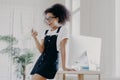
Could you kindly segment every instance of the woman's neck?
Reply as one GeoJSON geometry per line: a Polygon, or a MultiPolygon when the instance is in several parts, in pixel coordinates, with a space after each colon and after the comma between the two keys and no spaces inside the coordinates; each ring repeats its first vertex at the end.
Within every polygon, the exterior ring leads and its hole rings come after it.
{"type": "Polygon", "coordinates": [[[53,31],[57,29],[59,27],[55,26],[51,28],[51,31],[53,31]]]}

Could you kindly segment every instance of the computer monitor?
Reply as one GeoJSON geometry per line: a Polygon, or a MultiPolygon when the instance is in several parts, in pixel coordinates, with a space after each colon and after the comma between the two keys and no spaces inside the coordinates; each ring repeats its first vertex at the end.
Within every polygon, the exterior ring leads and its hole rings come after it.
{"type": "Polygon", "coordinates": [[[101,47],[101,38],[92,37],[86,36],[73,36],[73,34],[70,38],[69,45],[69,53],[68,62],[68,66],[73,67],[71,66],[75,66],[73,65],[78,62],[80,66],[83,65],[83,66],[88,64],[89,67],[89,70],[96,70],[97,68],[97,71],[100,67],[100,61],[101,47]],[[88,59],[88,63],[87,62],[88,59]]]}

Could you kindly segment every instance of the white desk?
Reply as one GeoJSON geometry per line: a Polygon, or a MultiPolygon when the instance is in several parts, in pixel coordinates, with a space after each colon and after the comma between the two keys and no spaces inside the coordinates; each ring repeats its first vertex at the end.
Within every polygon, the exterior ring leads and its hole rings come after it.
{"type": "Polygon", "coordinates": [[[84,75],[98,75],[98,80],[100,80],[100,71],[58,71],[56,75],[56,80],[59,80],[60,79],[60,75],[63,75],[63,79],[61,80],[66,80],[66,75],[64,74],[77,74],[78,76],[78,80],[84,80],[84,75]]]}

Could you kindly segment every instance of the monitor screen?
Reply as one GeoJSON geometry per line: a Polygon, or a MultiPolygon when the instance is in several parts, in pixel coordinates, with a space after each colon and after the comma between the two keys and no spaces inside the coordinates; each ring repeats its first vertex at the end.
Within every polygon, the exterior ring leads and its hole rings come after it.
{"type": "Polygon", "coordinates": [[[100,61],[101,45],[101,38],[92,37],[84,36],[73,36],[73,34],[70,38],[69,45],[69,53],[68,62],[68,66],[73,67],[74,65],[74,68],[76,64],[78,68],[80,66],[88,65],[90,70],[96,70],[100,69],[100,61]]]}

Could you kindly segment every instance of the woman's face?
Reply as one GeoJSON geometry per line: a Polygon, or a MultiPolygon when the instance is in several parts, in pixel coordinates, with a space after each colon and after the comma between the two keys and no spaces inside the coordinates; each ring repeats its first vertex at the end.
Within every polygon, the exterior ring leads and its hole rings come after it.
{"type": "Polygon", "coordinates": [[[45,16],[45,21],[47,24],[48,25],[52,28],[55,27],[59,27],[57,26],[58,22],[58,17],[56,17],[51,13],[47,13],[45,16]]]}

